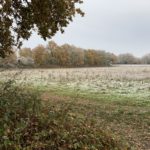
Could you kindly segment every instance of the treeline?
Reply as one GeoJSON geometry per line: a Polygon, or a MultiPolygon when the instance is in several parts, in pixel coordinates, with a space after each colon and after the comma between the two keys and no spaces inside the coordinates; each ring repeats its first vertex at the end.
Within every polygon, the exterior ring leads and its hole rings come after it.
{"type": "Polygon", "coordinates": [[[121,54],[118,56],[117,57],[117,64],[150,64],[150,54],[147,54],[140,58],[136,57],[129,53],[125,53],[127,54],[121,54]]]}
{"type": "Polygon", "coordinates": [[[54,41],[50,41],[47,45],[48,46],[39,45],[33,49],[29,48],[23,48],[18,51],[18,53],[14,48],[14,53],[10,55],[6,58],[4,59],[0,59],[0,66],[3,67],[7,66],[12,67],[39,67],[43,68],[56,67],[93,67],[106,66],[110,66],[113,64],[150,64],[150,54],[148,54],[142,57],[143,58],[138,58],[129,53],[125,54],[122,54],[118,56],[114,55],[116,54],[105,52],[105,51],[89,49],[85,49],[79,48],[68,44],[60,45],[62,46],[57,45],[54,41]]]}
{"type": "Polygon", "coordinates": [[[76,47],[71,45],[65,44],[61,46],[57,45],[54,41],[50,41],[47,45],[48,46],[39,45],[33,49],[29,48],[23,48],[19,50],[18,55],[18,57],[16,52],[4,60],[2,60],[5,64],[22,66],[35,67],[84,67],[109,66],[114,63],[116,63],[117,58],[114,54],[103,51],[98,51],[91,49],[84,49],[76,47]]]}

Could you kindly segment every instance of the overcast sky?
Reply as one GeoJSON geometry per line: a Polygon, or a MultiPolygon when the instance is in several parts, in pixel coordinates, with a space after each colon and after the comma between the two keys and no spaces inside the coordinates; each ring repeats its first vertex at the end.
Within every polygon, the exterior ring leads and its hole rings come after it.
{"type": "MultiPolygon", "coordinates": [[[[82,5],[83,10],[86,14],[84,18],[77,16],[71,24],[65,29],[65,33],[63,34],[58,33],[52,40],[56,41],[56,43],[61,44],[67,43],[72,44],[79,47],[86,48],[90,48],[104,50],[115,53],[116,54],[125,53],[129,52],[137,56],[141,56],[147,53],[150,53],[150,0],[83,0],[86,1],[82,5]]],[[[24,46],[33,48],[39,44],[47,44],[41,38],[34,34],[28,42],[24,41],[24,46]]]]}

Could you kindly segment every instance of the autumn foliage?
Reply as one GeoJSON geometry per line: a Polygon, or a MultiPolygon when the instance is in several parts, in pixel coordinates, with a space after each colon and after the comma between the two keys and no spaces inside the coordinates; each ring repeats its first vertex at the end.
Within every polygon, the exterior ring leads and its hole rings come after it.
{"type": "Polygon", "coordinates": [[[36,47],[32,49],[28,48],[24,48],[19,51],[20,57],[29,58],[29,57],[33,59],[35,68],[36,67],[83,67],[102,66],[108,66],[116,62],[117,58],[114,54],[105,52],[106,51],[101,51],[90,49],[84,49],[80,48],[67,44],[65,44],[61,46],[57,45],[55,42],[51,41],[46,45],[48,46],[39,45],[36,47]]]}

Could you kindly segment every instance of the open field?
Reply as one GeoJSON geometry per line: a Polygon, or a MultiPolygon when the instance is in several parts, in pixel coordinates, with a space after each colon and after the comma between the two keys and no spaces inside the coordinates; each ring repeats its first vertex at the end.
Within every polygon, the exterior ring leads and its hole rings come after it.
{"type": "Polygon", "coordinates": [[[0,76],[1,80],[1,81],[10,79],[14,74],[18,73],[16,77],[16,82],[21,83],[23,82],[32,86],[38,87],[42,89],[50,89],[63,91],[67,90],[67,91],[66,95],[69,92],[73,92],[86,96],[88,93],[89,97],[91,93],[92,97],[93,97],[93,93],[97,99],[99,95],[100,97],[104,96],[113,98],[113,96],[135,98],[134,102],[139,102],[140,104],[149,103],[150,95],[150,66],[117,66],[119,67],[99,68],[88,68],[66,69],[36,69],[30,70],[32,69],[23,70],[17,71],[19,70],[10,70],[1,72],[0,76]]]}
{"type": "Polygon", "coordinates": [[[150,150],[150,66],[131,66],[117,66],[105,68],[96,68],[54,69],[41,69],[9,70],[4,70],[0,72],[0,78],[1,82],[11,79],[14,76],[16,83],[25,86],[35,89],[39,91],[42,99],[47,103],[50,103],[58,107],[62,104],[73,104],[71,107],[71,113],[75,114],[82,117],[93,118],[96,122],[97,126],[102,129],[106,129],[113,134],[118,138],[128,142],[136,149],[143,150],[141,149],[150,150]]]}

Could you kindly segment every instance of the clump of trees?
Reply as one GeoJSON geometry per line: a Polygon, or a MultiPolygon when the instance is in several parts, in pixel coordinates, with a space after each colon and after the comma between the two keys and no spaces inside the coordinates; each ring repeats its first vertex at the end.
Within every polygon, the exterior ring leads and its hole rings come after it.
{"type": "Polygon", "coordinates": [[[32,49],[30,48],[24,48],[20,49],[17,53],[14,49],[14,53],[13,53],[4,59],[0,59],[0,66],[8,66],[13,67],[17,66],[26,67],[38,67],[42,68],[61,67],[95,67],[106,66],[110,66],[113,64],[150,64],[150,54],[148,54],[142,57],[143,58],[138,58],[129,53],[123,54],[121,54],[117,56],[115,54],[106,52],[101,50],[87,49],[76,47],[72,45],[66,44],[60,46],[55,43],[54,41],[50,41],[46,46],[40,45],[39,45],[32,49]]]}
{"type": "MultiPolygon", "coordinates": [[[[115,54],[104,52],[106,51],[101,51],[90,49],[85,49],[79,48],[68,44],[60,45],[62,46],[57,45],[54,41],[50,41],[47,45],[48,46],[39,45],[36,47],[32,49],[30,48],[23,48],[19,50],[18,55],[12,63],[18,65],[18,66],[37,67],[83,67],[102,66],[108,66],[112,64],[112,63],[116,63],[117,59],[117,56],[113,55],[115,54]]],[[[8,59],[10,58],[10,56],[7,58],[7,57],[3,60],[8,59]]],[[[13,55],[14,55],[16,56],[16,55],[15,51],[13,55]]]]}
{"type": "Polygon", "coordinates": [[[150,54],[147,54],[140,58],[136,57],[133,55],[129,53],[124,53],[126,54],[120,54],[117,58],[117,63],[120,64],[150,64],[150,54]]]}
{"type": "Polygon", "coordinates": [[[74,67],[94,66],[104,66],[109,65],[115,61],[114,57],[116,56],[110,53],[106,53],[105,51],[98,51],[90,49],[84,49],[76,47],[71,45],[65,44],[61,46],[58,46],[55,42],[51,41],[46,48],[46,50],[49,55],[48,59],[48,63],[51,65],[57,66],[74,67]]]}
{"type": "Polygon", "coordinates": [[[118,57],[118,62],[117,60],[118,64],[141,64],[141,59],[136,57],[129,53],[124,53],[126,54],[120,54],[118,57]]]}

